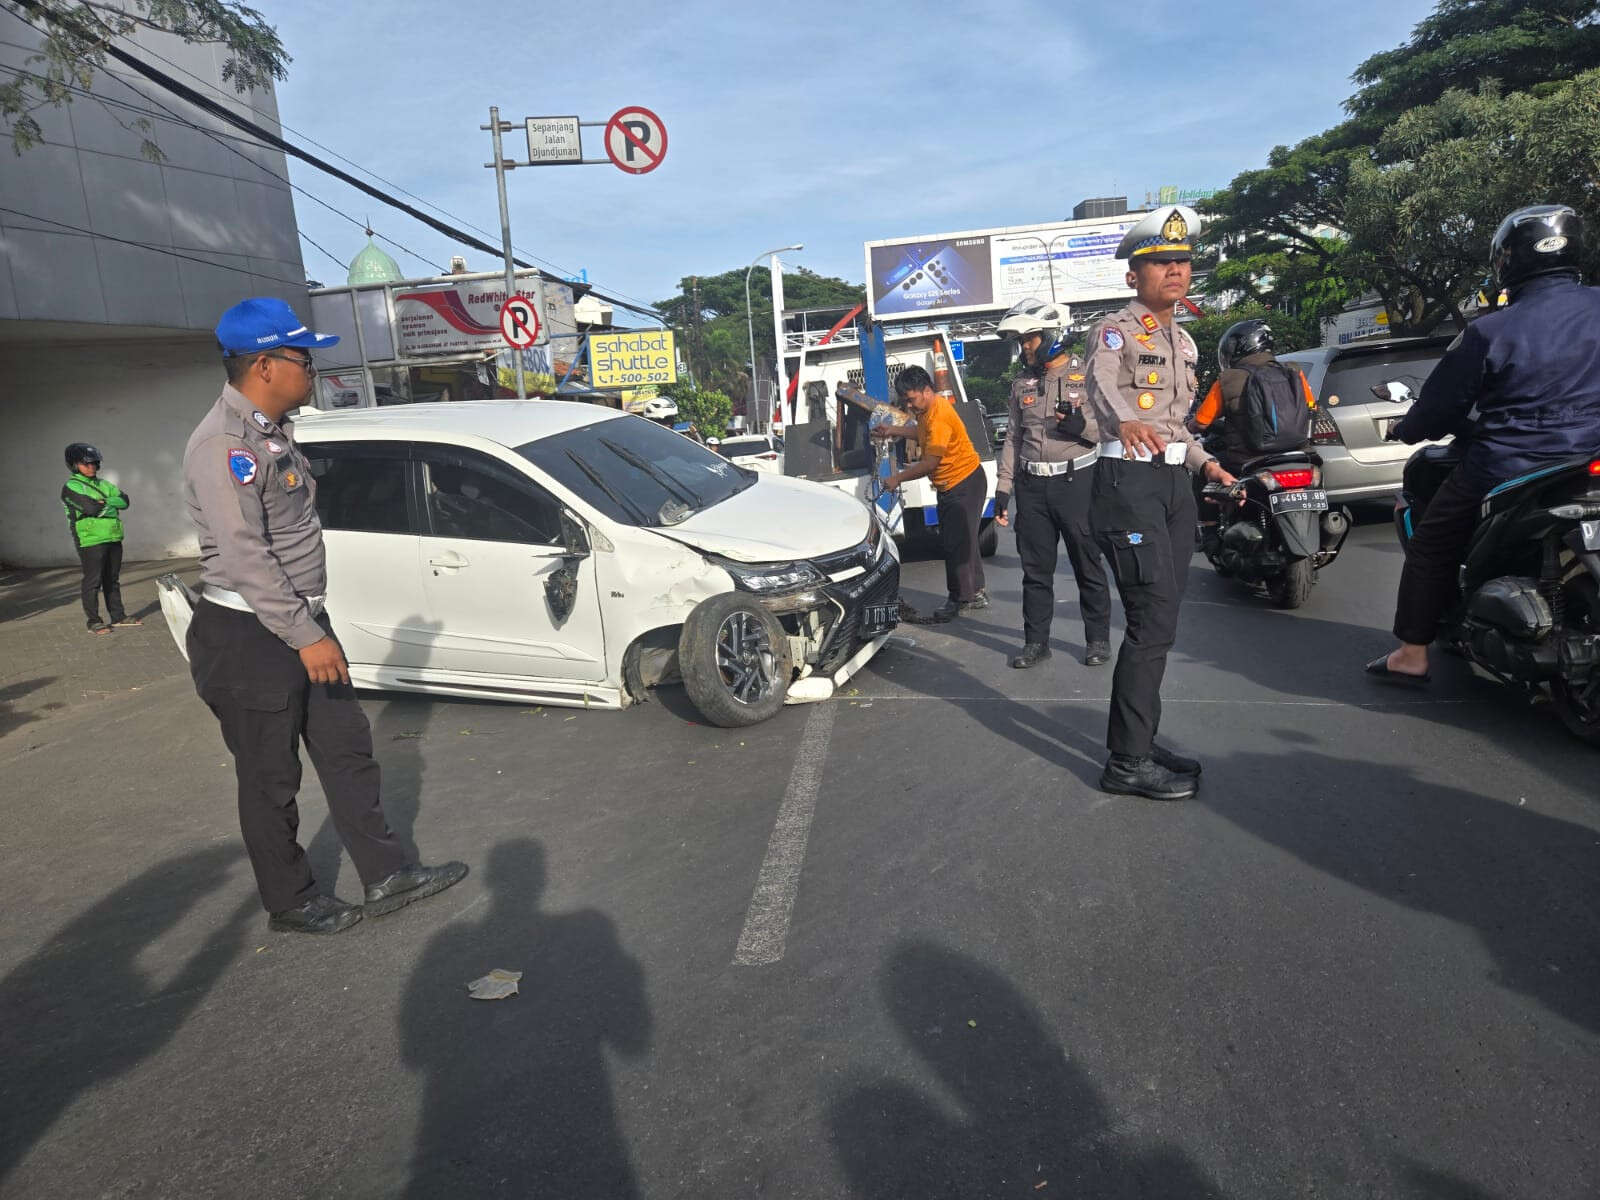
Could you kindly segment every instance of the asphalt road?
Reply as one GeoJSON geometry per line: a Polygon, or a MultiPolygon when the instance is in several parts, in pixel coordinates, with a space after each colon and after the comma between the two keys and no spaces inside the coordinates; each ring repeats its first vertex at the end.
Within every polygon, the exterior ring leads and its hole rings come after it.
{"type": "MultiPolygon", "coordinates": [[[[994,608],[943,627],[910,627],[829,707],[796,708],[745,732],[699,726],[678,692],[621,715],[407,698],[369,702],[393,825],[431,860],[464,858],[474,872],[446,894],[328,940],[267,934],[238,840],[226,754],[179,667],[137,695],[46,716],[1,736],[0,1196],[55,1197],[1273,1197],[1566,1198],[1600,1193],[1600,753],[1570,740],[1555,718],[1445,660],[1429,695],[1374,690],[1359,665],[1385,647],[1399,556],[1383,522],[1364,524],[1301,612],[1282,614],[1196,567],[1165,694],[1164,740],[1206,762],[1198,799],[1164,806],[1097,792],[1109,673],[1079,666],[1082,633],[1064,558],[1054,660],[1026,674],[1005,666],[1020,629],[1019,579],[1009,540],[989,569],[994,608]],[[518,997],[471,1002],[463,985],[495,967],[524,972],[518,997]]],[[[358,896],[308,771],[303,833],[323,881],[358,896]]],[[[925,560],[906,568],[909,598],[927,608],[943,568],[925,560]]]]}

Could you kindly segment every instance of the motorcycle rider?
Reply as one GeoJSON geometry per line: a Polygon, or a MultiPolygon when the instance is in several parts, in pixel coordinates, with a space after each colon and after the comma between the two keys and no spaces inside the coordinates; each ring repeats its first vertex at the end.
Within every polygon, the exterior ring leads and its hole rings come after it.
{"type": "Polygon", "coordinates": [[[1009,424],[998,464],[995,518],[1002,526],[1008,525],[1007,508],[1014,489],[1017,502],[1016,538],[1023,575],[1024,647],[1009,665],[1025,670],[1050,657],[1049,638],[1055,600],[1053,587],[1059,541],[1064,540],[1077,584],[1085,629],[1085,665],[1100,666],[1110,661],[1110,589],[1100,550],[1089,523],[1089,503],[1099,436],[1097,421],[1086,403],[1086,372],[1081,357],[1069,351],[1070,332],[1059,307],[1032,299],[1019,302],[1000,321],[996,330],[1020,352],[1024,368],[1012,383],[1009,424]]]}
{"type": "Polygon", "coordinates": [[[1459,563],[1478,522],[1481,501],[1498,485],[1546,465],[1600,452],[1600,290],[1582,285],[1578,272],[1583,252],[1583,220],[1566,205],[1537,205],[1516,210],[1506,217],[1493,235],[1490,257],[1496,288],[1509,292],[1510,306],[1478,318],[1454,340],[1423,386],[1421,396],[1388,436],[1408,444],[1454,435],[1465,442],[1465,454],[1431,499],[1407,547],[1393,631],[1401,647],[1367,664],[1366,672],[1383,681],[1419,686],[1429,681],[1427,649],[1456,596],[1459,563]]]}
{"type": "MultiPolygon", "coordinates": [[[[1192,418],[1196,432],[1208,433],[1206,446],[1229,473],[1238,475],[1245,463],[1262,455],[1263,451],[1251,444],[1243,408],[1247,386],[1258,371],[1273,371],[1283,374],[1294,392],[1303,398],[1309,412],[1315,412],[1316,402],[1305,374],[1297,368],[1279,363],[1274,354],[1275,339],[1269,323],[1260,317],[1234,323],[1220,338],[1217,351],[1220,372],[1192,418]]],[[[1216,504],[1205,497],[1200,497],[1201,528],[1205,535],[1214,537],[1218,521],[1216,504]]],[[[1309,420],[1304,439],[1297,445],[1280,447],[1279,452],[1304,449],[1309,445],[1309,420]]],[[[1197,491],[1205,486],[1203,478],[1195,477],[1197,491]]]]}

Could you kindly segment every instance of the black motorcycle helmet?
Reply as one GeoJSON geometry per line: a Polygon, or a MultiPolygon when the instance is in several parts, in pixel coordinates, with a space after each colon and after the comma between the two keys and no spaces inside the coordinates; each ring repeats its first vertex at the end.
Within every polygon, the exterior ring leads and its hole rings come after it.
{"type": "Polygon", "coordinates": [[[1218,357],[1220,369],[1227,370],[1237,361],[1252,354],[1272,351],[1276,343],[1271,328],[1265,319],[1257,318],[1235,323],[1225,331],[1218,343],[1218,357]]]}
{"type": "Polygon", "coordinates": [[[1575,210],[1565,205],[1535,205],[1514,211],[1501,222],[1492,239],[1490,261],[1498,288],[1510,288],[1536,276],[1553,273],[1578,271],[1583,250],[1583,221],[1575,210]]]}
{"type": "Polygon", "coordinates": [[[102,462],[102,457],[99,451],[92,445],[85,443],[72,443],[65,448],[64,455],[66,464],[70,469],[80,463],[89,463],[99,466],[102,462]]]}

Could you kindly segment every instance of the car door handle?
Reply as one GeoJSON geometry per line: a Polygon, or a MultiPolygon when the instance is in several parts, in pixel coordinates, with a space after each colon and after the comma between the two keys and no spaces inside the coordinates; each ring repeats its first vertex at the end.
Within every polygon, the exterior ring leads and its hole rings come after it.
{"type": "Polygon", "coordinates": [[[470,566],[470,561],[464,557],[452,551],[441,557],[431,558],[428,563],[433,567],[455,569],[470,566]]]}

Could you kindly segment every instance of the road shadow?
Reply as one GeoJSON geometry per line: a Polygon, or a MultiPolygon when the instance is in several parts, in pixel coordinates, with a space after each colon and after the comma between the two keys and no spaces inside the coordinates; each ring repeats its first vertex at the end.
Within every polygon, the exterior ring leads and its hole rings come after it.
{"type": "MultiPolygon", "coordinates": [[[[400,842],[410,863],[420,860],[413,833],[421,810],[425,767],[423,747],[427,731],[442,702],[419,694],[387,693],[381,695],[382,708],[376,720],[371,722],[373,751],[381,770],[381,803],[389,828],[400,842]]],[[[307,849],[308,862],[321,890],[335,894],[346,857],[334,821],[329,812],[307,849]]],[[[403,620],[404,628],[437,634],[443,622],[427,622],[418,614],[403,620]]]]}
{"type": "Polygon", "coordinates": [[[608,1051],[635,1059],[650,1048],[651,1020],[641,968],[621,947],[612,920],[596,910],[552,914],[538,908],[546,882],[543,846],[533,838],[505,841],[491,849],[484,877],[490,908],[480,921],[453,923],[431,938],[409,983],[400,1017],[404,1063],[422,1076],[422,1114],[407,1197],[514,1195],[623,1200],[640,1194],[613,1102],[608,1051]],[[497,967],[523,972],[519,995],[496,1001],[470,1000],[465,984],[497,967]]]}
{"type": "Polygon", "coordinates": [[[1407,767],[1334,757],[1309,750],[1303,730],[1272,730],[1297,749],[1289,755],[1234,754],[1214,766],[1198,799],[1235,825],[1327,875],[1414,910],[1436,915],[1474,931],[1495,964],[1494,981],[1533,999],[1561,1017],[1590,1031],[1600,1031],[1600,840],[1591,828],[1542,814],[1513,794],[1494,798],[1426,780],[1407,767]]]}
{"type": "Polygon", "coordinates": [[[880,973],[879,992],[904,1041],[937,1085],[893,1079],[860,1084],[829,1104],[830,1139],[854,1196],[879,1200],[981,1200],[1000,1196],[1153,1197],[1194,1200],[1221,1194],[1184,1152],[1168,1145],[1140,1145],[1129,1122],[1113,1112],[1028,1000],[997,971],[932,942],[912,940],[897,944],[880,973]]]}
{"type": "Polygon", "coordinates": [[[217,847],[170,858],[119,887],[56,932],[49,941],[0,981],[0,1180],[4,1179],[82,1093],[106,1085],[169,1043],[243,947],[245,931],[259,910],[252,895],[200,944],[172,978],[157,982],[139,964],[140,955],[224,884],[229,870],[242,856],[237,849],[217,847]]]}
{"type": "MultiPolygon", "coordinates": [[[[24,725],[42,719],[39,711],[26,711],[15,707],[15,701],[55,682],[58,677],[41,677],[16,682],[0,687],[0,736],[24,725]]],[[[47,703],[40,711],[48,711],[64,707],[59,703],[47,703]]]]}

